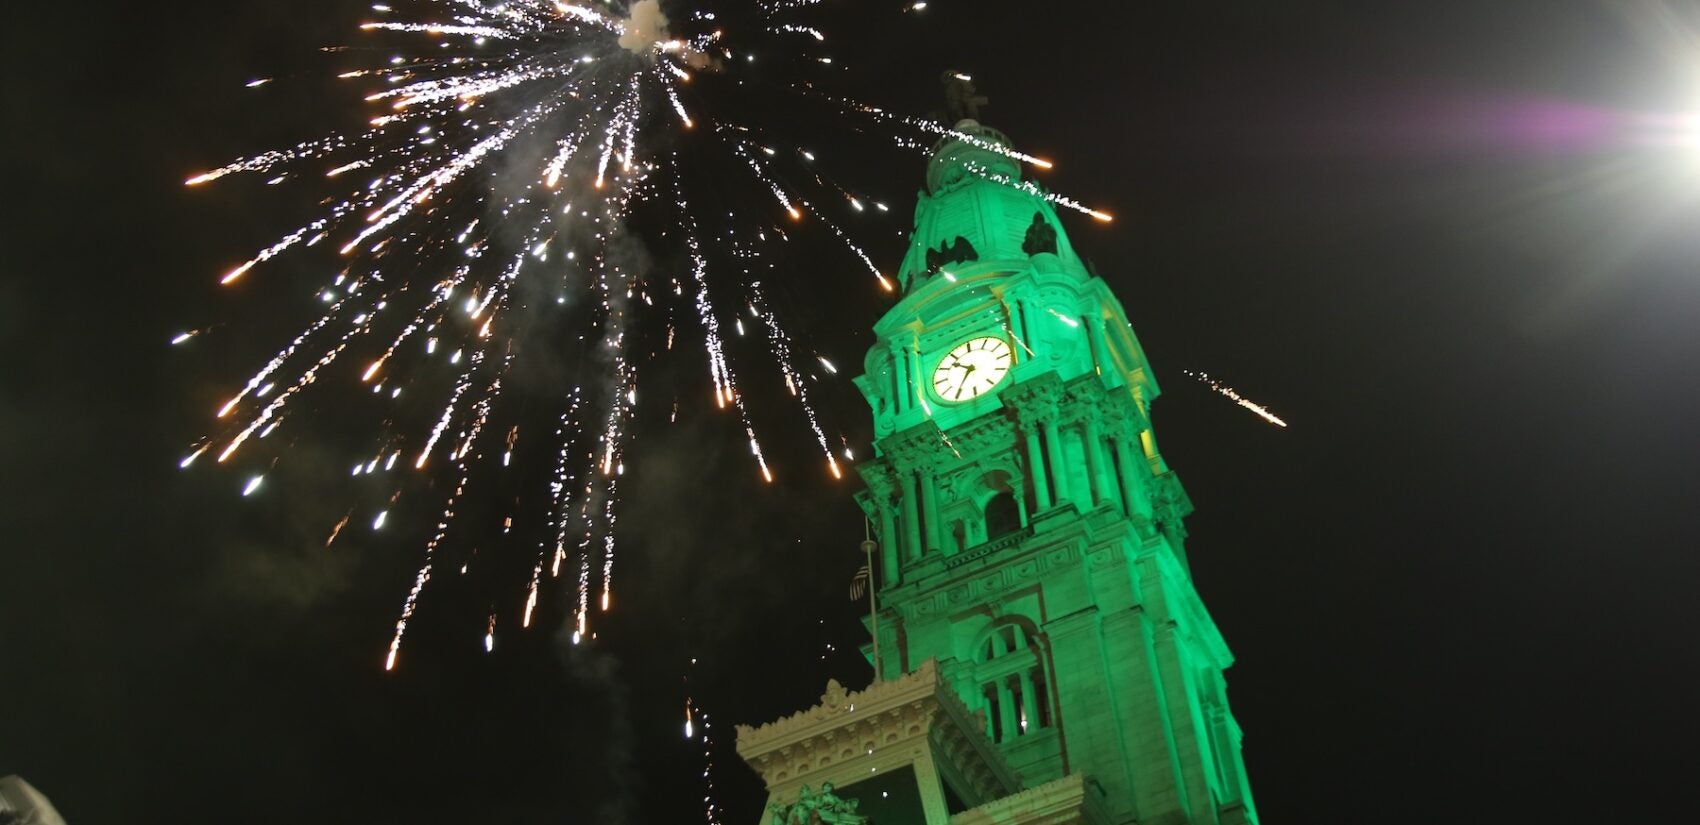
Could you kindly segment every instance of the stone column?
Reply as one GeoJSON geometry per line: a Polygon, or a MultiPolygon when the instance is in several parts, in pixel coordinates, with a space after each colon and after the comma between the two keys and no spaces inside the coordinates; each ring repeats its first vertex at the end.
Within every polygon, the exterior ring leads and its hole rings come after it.
{"type": "Polygon", "coordinates": [[[1046,463],[1040,448],[1037,425],[1030,421],[1023,421],[1021,427],[1026,440],[1028,463],[1028,471],[1034,485],[1036,506],[1039,513],[1049,509],[1052,504],[1050,488],[1046,478],[1046,463]]]}
{"type": "Polygon", "coordinates": [[[923,817],[926,823],[947,823],[950,816],[945,796],[943,780],[931,758],[916,759],[913,765],[920,793],[923,817]]]}
{"type": "Polygon", "coordinates": [[[1129,440],[1125,435],[1115,435],[1112,441],[1116,454],[1122,491],[1123,506],[1127,515],[1131,517],[1142,514],[1139,505],[1141,498],[1138,478],[1135,468],[1145,463],[1140,450],[1130,449],[1129,440]]]}
{"type": "Polygon", "coordinates": [[[905,346],[908,362],[907,378],[908,382],[906,393],[909,397],[909,406],[912,408],[918,405],[921,395],[921,373],[918,334],[910,331],[905,346]]]}
{"type": "Polygon", "coordinates": [[[903,510],[902,519],[905,536],[904,557],[906,561],[913,561],[921,556],[921,538],[918,515],[918,487],[915,474],[911,472],[903,472],[903,488],[901,494],[903,510]]]}
{"type": "Polygon", "coordinates": [[[1023,716],[1027,721],[1027,727],[1021,731],[1024,735],[1029,728],[1036,729],[1040,718],[1037,705],[1034,685],[1031,670],[1025,670],[1020,673],[1020,682],[1022,690],[1022,704],[1023,716]]]}
{"type": "Polygon", "coordinates": [[[908,374],[908,364],[904,349],[895,338],[887,342],[891,357],[893,367],[891,372],[892,396],[895,412],[900,413],[906,412],[912,405],[912,401],[905,386],[908,374]]]}
{"type": "MultiPolygon", "coordinates": [[[[1094,361],[1100,375],[1107,371],[1119,379],[1120,372],[1109,350],[1109,346],[1103,316],[1096,314],[1092,314],[1087,317],[1089,333],[1094,361]]],[[[1115,384],[1122,383],[1118,379],[1115,384]]]]}
{"type": "Polygon", "coordinates": [[[1056,503],[1059,505],[1070,498],[1066,468],[1063,463],[1062,446],[1059,430],[1054,413],[1043,422],[1045,444],[1051,478],[1054,485],[1056,503]]]}
{"type": "Polygon", "coordinates": [[[1098,423],[1095,417],[1088,417],[1084,423],[1084,440],[1083,447],[1085,454],[1089,481],[1088,488],[1088,504],[1094,508],[1099,502],[1108,497],[1103,490],[1102,461],[1102,452],[1103,446],[1098,423]]]}
{"type": "Polygon", "coordinates": [[[919,472],[919,479],[921,518],[924,528],[920,533],[922,542],[918,556],[923,556],[930,550],[937,550],[941,547],[939,516],[934,474],[931,467],[922,467],[919,472]]]}
{"type": "Polygon", "coordinates": [[[879,525],[881,540],[881,558],[884,569],[882,583],[884,587],[895,586],[901,582],[900,557],[894,515],[889,499],[878,503],[879,525]]]}
{"type": "Polygon", "coordinates": [[[879,580],[882,586],[897,585],[901,580],[901,541],[895,509],[898,505],[894,500],[895,480],[888,465],[875,469],[871,463],[862,472],[868,486],[867,500],[873,511],[868,515],[877,521],[876,526],[879,545],[882,575],[879,580]]]}
{"type": "Polygon", "coordinates": [[[1019,718],[1012,693],[1008,686],[1008,676],[998,678],[995,683],[998,694],[1000,719],[1002,727],[1003,741],[1009,741],[1019,735],[1019,718]]]}

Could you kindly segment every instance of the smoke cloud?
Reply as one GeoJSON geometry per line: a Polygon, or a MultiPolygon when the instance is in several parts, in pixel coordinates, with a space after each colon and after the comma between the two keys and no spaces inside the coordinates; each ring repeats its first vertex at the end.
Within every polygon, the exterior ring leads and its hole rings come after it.
{"type": "Polygon", "coordinates": [[[630,17],[620,23],[622,32],[617,43],[623,48],[640,55],[649,55],[670,37],[667,31],[668,19],[661,10],[659,0],[639,0],[630,6],[630,17]]]}
{"type": "Polygon", "coordinates": [[[699,70],[718,70],[716,62],[707,55],[681,41],[673,40],[668,30],[668,19],[661,10],[659,0],[639,0],[630,7],[630,17],[619,22],[621,33],[618,39],[619,46],[638,56],[653,57],[659,50],[673,53],[689,67],[699,70]]]}

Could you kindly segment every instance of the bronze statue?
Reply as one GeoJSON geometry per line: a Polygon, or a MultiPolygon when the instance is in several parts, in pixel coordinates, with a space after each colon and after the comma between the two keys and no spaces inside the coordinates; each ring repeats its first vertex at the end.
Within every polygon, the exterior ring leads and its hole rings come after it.
{"type": "Polygon", "coordinates": [[[1058,236],[1056,230],[1046,221],[1041,213],[1035,212],[1032,222],[1026,231],[1022,247],[1023,252],[1031,256],[1042,252],[1057,253],[1057,246],[1058,236]]]}
{"type": "Polygon", "coordinates": [[[812,825],[817,802],[810,791],[809,786],[805,784],[800,788],[797,802],[792,806],[787,815],[786,825],[812,825]]]}
{"type": "Polygon", "coordinates": [[[856,813],[860,800],[846,800],[834,794],[834,785],[830,781],[823,783],[820,794],[813,794],[806,784],[799,789],[797,801],[789,806],[778,803],[770,804],[768,809],[773,815],[771,821],[772,825],[866,825],[867,818],[856,813]]]}
{"type": "Polygon", "coordinates": [[[959,235],[953,241],[941,242],[939,249],[928,248],[925,257],[926,271],[929,276],[943,267],[955,263],[966,263],[978,260],[978,252],[965,237],[959,235]]]}
{"type": "Polygon", "coordinates": [[[947,70],[941,76],[945,100],[946,126],[952,126],[964,119],[978,120],[980,107],[988,104],[988,98],[977,94],[974,86],[967,76],[954,71],[947,70]]]}
{"type": "Polygon", "coordinates": [[[856,813],[860,800],[845,800],[834,793],[834,785],[829,781],[823,784],[820,794],[816,798],[817,808],[815,814],[816,820],[824,825],[865,825],[867,818],[856,813]]]}

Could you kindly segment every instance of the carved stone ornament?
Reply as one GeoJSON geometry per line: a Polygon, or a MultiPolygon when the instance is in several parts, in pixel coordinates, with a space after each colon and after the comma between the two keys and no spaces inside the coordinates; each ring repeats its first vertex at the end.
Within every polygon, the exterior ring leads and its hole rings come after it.
{"type": "Polygon", "coordinates": [[[821,705],[828,707],[840,708],[848,705],[848,693],[841,683],[834,679],[829,679],[824,692],[821,697],[821,705]]]}

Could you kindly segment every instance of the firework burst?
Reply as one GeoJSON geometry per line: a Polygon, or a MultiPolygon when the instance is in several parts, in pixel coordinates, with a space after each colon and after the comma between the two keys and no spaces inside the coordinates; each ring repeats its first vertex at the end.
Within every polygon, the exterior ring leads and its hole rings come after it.
{"type": "MultiPolygon", "coordinates": [[[[554,457],[536,556],[512,606],[519,628],[530,627],[546,581],[574,571],[573,641],[592,637],[591,615],[612,605],[619,488],[638,410],[640,372],[673,347],[680,320],[697,325],[714,405],[737,417],[759,476],[774,480],[722,331],[730,323],[742,334],[745,311],[762,332],[770,360],[809,427],[827,474],[842,478],[834,441],[852,454],[815,406],[809,387],[837,372],[825,357],[798,343],[769,304],[763,275],[775,274],[769,251],[796,226],[819,226],[885,292],[895,288],[840,222],[887,213],[884,202],[811,169],[814,153],[770,136],[760,125],[722,116],[693,89],[710,81],[732,96],[751,43],[794,56],[798,66],[829,66],[828,35],[805,16],[816,2],[754,2],[726,10],[703,7],[670,21],[656,0],[610,5],[528,0],[418,0],[374,6],[357,46],[327,50],[349,64],[338,75],[371,114],[364,128],[246,157],[188,178],[191,187],[245,174],[330,192],[317,216],[275,239],[223,274],[220,283],[237,290],[265,277],[268,262],[295,254],[335,272],[312,292],[315,310],[298,332],[216,409],[215,428],[186,451],[185,469],[203,454],[253,470],[241,493],[259,494],[261,477],[287,453],[266,440],[304,406],[314,387],[367,390],[378,404],[367,445],[350,458],[357,483],[383,486],[381,510],[348,510],[328,531],[327,547],[353,521],[382,529],[403,497],[436,498],[435,518],[383,661],[395,668],[409,624],[435,572],[456,558],[462,571],[478,558],[456,548],[457,518],[491,467],[508,468],[527,429],[503,398],[522,352],[544,346],[576,376],[540,402],[553,408],[552,445],[535,453],[554,457]],[[656,263],[659,247],[671,247],[676,264],[656,263]],[[653,330],[665,326],[666,347],[657,346],[653,330]]],[[[875,129],[897,148],[914,150],[951,130],[818,92],[800,73],[788,89],[875,129]]],[[[484,647],[494,649],[498,617],[486,617],[484,647]]],[[[172,340],[178,346],[209,331],[203,324],[172,340]]],[[[894,16],[922,4],[892,6],[894,16]]]]}

